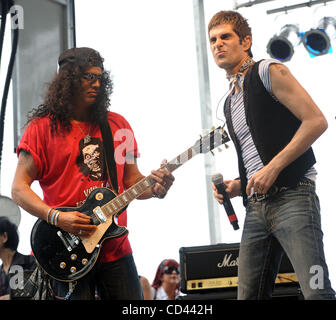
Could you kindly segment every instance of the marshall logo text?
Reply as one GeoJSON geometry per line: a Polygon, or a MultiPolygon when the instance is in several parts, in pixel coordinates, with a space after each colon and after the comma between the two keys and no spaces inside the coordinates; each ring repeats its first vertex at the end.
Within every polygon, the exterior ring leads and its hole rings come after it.
{"type": "Polygon", "coordinates": [[[217,265],[218,268],[234,267],[238,267],[238,257],[235,259],[232,258],[232,253],[230,254],[225,254],[223,259],[221,263],[220,261],[217,265]]]}

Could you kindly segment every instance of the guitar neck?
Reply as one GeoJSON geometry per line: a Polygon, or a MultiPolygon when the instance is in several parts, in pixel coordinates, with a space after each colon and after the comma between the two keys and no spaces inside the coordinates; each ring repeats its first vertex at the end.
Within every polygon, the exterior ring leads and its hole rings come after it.
{"type": "MultiPolygon", "coordinates": [[[[151,176],[147,176],[136,183],[131,187],[103,206],[102,207],[103,212],[108,215],[117,213],[128,205],[130,202],[139,197],[150,187],[154,185],[156,182],[151,176]]],[[[164,169],[170,172],[172,172],[181,166],[197,154],[200,153],[192,147],[187,150],[164,165],[161,169],[164,169]]]]}
{"type": "Polygon", "coordinates": [[[193,147],[191,147],[184,152],[173,159],[166,164],[163,168],[170,172],[172,172],[181,166],[192,158],[197,154],[200,152],[196,151],[193,147]]]}

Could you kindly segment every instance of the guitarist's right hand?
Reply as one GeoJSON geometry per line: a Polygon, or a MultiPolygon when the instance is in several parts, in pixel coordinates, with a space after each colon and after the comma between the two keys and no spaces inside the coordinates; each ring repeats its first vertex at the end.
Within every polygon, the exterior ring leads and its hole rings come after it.
{"type": "Polygon", "coordinates": [[[91,225],[91,221],[90,217],[84,214],[77,211],[65,212],[59,211],[60,213],[58,217],[57,224],[57,226],[64,230],[65,231],[74,234],[78,236],[82,236],[84,237],[89,236],[96,230],[97,226],[92,224],[91,225]]]}

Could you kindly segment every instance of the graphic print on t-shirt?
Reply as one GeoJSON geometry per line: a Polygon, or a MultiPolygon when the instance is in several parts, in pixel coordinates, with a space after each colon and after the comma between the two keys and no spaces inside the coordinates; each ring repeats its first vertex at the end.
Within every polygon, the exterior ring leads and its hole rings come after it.
{"type": "Polygon", "coordinates": [[[98,138],[94,138],[90,137],[89,141],[84,142],[84,138],[80,140],[79,145],[79,155],[77,158],[77,165],[82,173],[87,177],[94,181],[100,181],[105,180],[105,172],[104,157],[103,146],[102,141],[98,138]]]}

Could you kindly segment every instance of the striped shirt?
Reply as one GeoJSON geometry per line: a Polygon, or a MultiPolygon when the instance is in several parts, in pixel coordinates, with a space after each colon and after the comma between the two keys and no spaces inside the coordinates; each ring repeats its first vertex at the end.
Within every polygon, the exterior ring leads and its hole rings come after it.
{"type": "MultiPolygon", "coordinates": [[[[238,78],[239,91],[231,96],[231,111],[233,128],[241,147],[242,156],[246,172],[248,182],[254,174],[264,166],[253,141],[251,134],[247,125],[246,121],[243,97],[243,92],[241,89],[241,83],[245,80],[242,78],[238,78]]],[[[269,66],[274,63],[282,63],[274,59],[265,59],[259,65],[259,76],[266,89],[276,101],[276,98],[272,92],[270,77],[269,66]]],[[[305,177],[315,180],[317,173],[314,167],[312,167],[306,172],[305,177]]]]}

